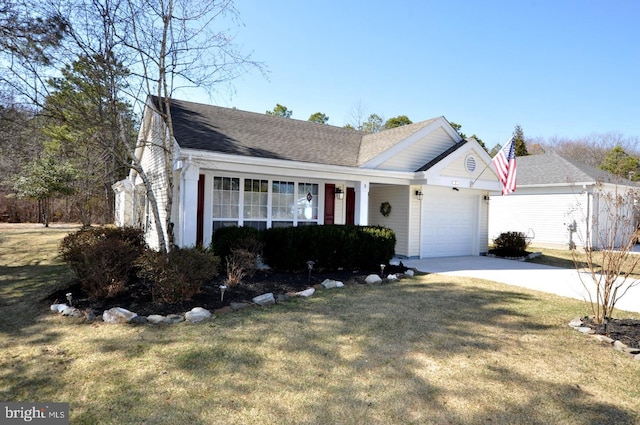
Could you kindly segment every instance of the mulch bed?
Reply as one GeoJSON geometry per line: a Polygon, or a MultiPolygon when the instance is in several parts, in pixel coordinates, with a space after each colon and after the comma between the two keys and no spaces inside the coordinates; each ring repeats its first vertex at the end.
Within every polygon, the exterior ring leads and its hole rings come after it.
{"type": "Polygon", "coordinates": [[[134,312],[141,316],[156,314],[164,315],[185,313],[195,307],[201,307],[212,311],[227,306],[232,302],[251,302],[252,298],[266,293],[283,294],[298,292],[319,284],[326,279],[332,279],[346,283],[363,283],[365,278],[369,273],[356,271],[312,271],[310,276],[308,272],[292,273],[277,273],[269,271],[258,271],[251,277],[245,277],[240,284],[229,287],[225,290],[224,297],[221,297],[220,285],[226,285],[224,275],[202,286],[201,291],[190,300],[175,304],[164,304],[154,302],[152,298],[151,287],[141,280],[127,286],[126,290],[116,297],[98,300],[91,300],[88,295],[84,293],[79,283],[75,283],[64,289],[55,292],[45,299],[50,303],[67,303],[66,294],[72,293],[73,306],[82,310],[92,310],[97,314],[101,315],[103,311],[115,307],[121,307],[134,312]]]}
{"type": "Polygon", "coordinates": [[[608,319],[606,323],[602,324],[595,323],[589,318],[585,317],[582,320],[585,325],[592,328],[598,334],[607,336],[614,340],[618,340],[632,348],[640,348],[640,320],[630,319],[616,319],[612,318],[608,319]]]}

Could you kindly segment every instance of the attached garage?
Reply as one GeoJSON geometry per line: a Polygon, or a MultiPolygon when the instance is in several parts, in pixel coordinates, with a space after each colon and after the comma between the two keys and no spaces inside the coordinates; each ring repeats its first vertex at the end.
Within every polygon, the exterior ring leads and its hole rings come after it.
{"type": "Polygon", "coordinates": [[[455,188],[430,187],[424,194],[422,217],[423,228],[421,246],[421,258],[434,257],[478,255],[478,224],[479,196],[476,191],[455,188]]]}

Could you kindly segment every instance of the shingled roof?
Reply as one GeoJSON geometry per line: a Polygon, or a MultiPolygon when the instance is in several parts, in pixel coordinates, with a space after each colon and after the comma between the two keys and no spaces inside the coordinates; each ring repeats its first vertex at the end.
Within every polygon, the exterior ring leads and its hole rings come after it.
{"type": "Polygon", "coordinates": [[[636,186],[636,183],[619,177],[600,169],[565,158],[555,153],[546,153],[544,154],[519,157],[516,159],[517,167],[517,182],[518,186],[529,186],[555,184],[576,183],[594,183],[600,181],[604,182],[619,183],[636,186]]]}
{"type": "Polygon", "coordinates": [[[305,121],[196,103],[173,99],[171,108],[175,138],[181,148],[194,149],[252,157],[278,159],[346,166],[356,166],[362,137],[365,133],[354,130],[305,121]]]}
{"type": "Polygon", "coordinates": [[[193,149],[252,157],[287,160],[332,165],[356,167],[361,165],[437,119],[433,119],[375,133],[369,133],[346,128],[287,118],[191,102],[172,98],[171,109],[175,138],[180,148],[193,149]]]}

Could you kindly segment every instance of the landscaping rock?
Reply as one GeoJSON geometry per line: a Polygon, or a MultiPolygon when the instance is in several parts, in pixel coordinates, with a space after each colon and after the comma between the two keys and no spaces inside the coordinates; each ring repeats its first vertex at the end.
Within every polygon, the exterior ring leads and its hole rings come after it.
{"type": "Polygon", "coordinates": [[[382,282],[382,280],[379,275],[374,274],[370,274],[372,275],[368,275],[365,279],[365,282],[369,284],[380,283],[382,282]]]}
{"type": "Polygon", "coordinates": [[[330,289],[335,288],[342,287],[344,286],[343,282],[338,281],[330,279],[326,279],[320,284],[326,289],[330,289]]]}
{"type": "Polygon", "coordinates": [[[627,345],[618,340],[616,340],[613,344],[613,346],[616,350],[624,352],[628,347],[627,345]]]}
{"type": "Polygon", "coordinates": [[[582,327],[583,325],[581,318],[574,318],[569,322],[569,326],[575,328],[582,327]]]}
{"type": "Polygon", "coordinates": [[[267,293],[253,298],[252,301],[256,304],[260,305],[261,306],[266,306],[270,305],[275,304],[275,299],[273,293],[267,293]]]}
{"type": "Polygon", "coordinates": [[[103,322],[113,324],[122,323],[126,323],[138,315],[135,313],[120,307],[115,307],[109,310],[105,310],[103,314],[103,322]]]}
{"type": "Polygon", "coordinates": [[[154,324],[159,324],[164,323],[165,319],[166,319],[165,316],[155,314],[147,317],[148,322],[154,324]]]}
{"type": "Polygon", "coordinates": [[[62,311],[62,315],[65,316],[79,318],[84,317],[84,315],[81,311],[74,307],[67,307],[62,311]]]}
{"type": "Polygon", "coordinates": [[[581,327],[574,328],[578,331],[585,334],[594,334],[595,332],[592,328],[584,326],[579,326],[581,327]]]}
{"type": "Polygon", "coordinates": [[[143,316],[135,316],[127,323],[131,324],[138,325],[146,324],[148,321],[147,317],[143,316]]]}
{"type": "Polygon", "coordinates": [[[390,274],[387,276],[387,280],[389,281],[393,281],[398,280],[398,276],[395,274],[390,274]]]}
{"type": "Polygon", "coordinates": [[[409,277],[413,277],[415,274],[414,270],[410,269],[404,272],[405,275],[409,277]]]}
{"type": "Polygon", "coordinates": [[[614,342],[614,340],[609,337],[605,335],[601,335],[597,334],[592,336],[597,340],[600,342],[608,344],[613,344],[614,342]]]}
{"type": "Polygon", "coordinates": [[[184,319],[182,315],[174,314],[170,314],[165,317],[163,323],[170,324],[174,324],[179,323],[184,321],[184,319]]]}
{"type": "Polygon", "coordinates": [[[205,321],[211,319],[212,315],[209,311],[203,308],[199,307],[195,307],[190,311],[185,314],[185,318],[187,322],[193,323],[197,323],[205,321]]]}
{"type": "Polygon", "coordinates": [[[51,311],[61,313],[70,306],[66,305],[68,304],[54,304],[50,306],[51,311]]]}
{"type": "Polygon", "coordinates": [[[307,289],[296,293],[296,296],[301,297],[308,297],[312,296],[315,292],[315,288],[309,288],[307,289]]]}

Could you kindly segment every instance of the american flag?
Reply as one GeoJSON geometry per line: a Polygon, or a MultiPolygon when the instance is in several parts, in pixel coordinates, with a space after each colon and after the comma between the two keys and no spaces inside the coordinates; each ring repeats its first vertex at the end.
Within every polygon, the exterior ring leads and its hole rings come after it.
{"type": "Polygon", "coordinates": [[[516,189],[516,166],[515,143],[514,137],[512,137],[508,143],[502,148],[492,160],[499,178],[502,184],[502,195],[506,195],[515,191],[516,189]]]}

